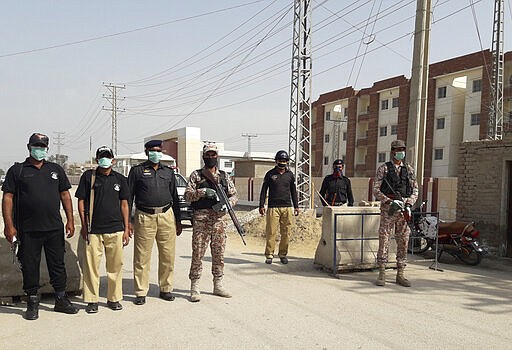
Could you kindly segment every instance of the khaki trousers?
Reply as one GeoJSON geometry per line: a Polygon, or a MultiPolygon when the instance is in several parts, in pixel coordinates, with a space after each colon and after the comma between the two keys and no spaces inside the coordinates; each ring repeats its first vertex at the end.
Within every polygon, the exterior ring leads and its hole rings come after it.
{"type": "Polygon", "coordinates": [[[159,257],[158,274],[158,281],[161,292],[171,292],[173,289],[173,278],[175,254],[176,229],[173,211],[170,208],[167,212],[156,214],[148,214],[136,209],[134,224],[134,260],[133,258],[135,292],[136,296],[146,296],[149,289],[149,277],[151,257],[154,239],[156,239],[159,257]]]}
{"type": "Polygon", "coordinates": [[[285,257],[288,252],[289,239],[291,228],[293,221],[293,209],[290,207],[280,207],[276,208],[268,208],[266,215],[266,241],[265,256],[268,258],[273,258],[275,249],[275,240],[278,228],[280,228],[280,237],[281,235],[279,246],[279,257],[285,257]]]}
{"type": "Polygon", "coordinates": [[[123,296],[122,287],[123,246],[123,231],[119,232],[104,234],[89,234],[89,244],[84,244],[85,254],[85,263],[83,267],[84,290],[83,294],[84,302],[91,303],[98,303],[100,281],[99,270],[100,264],[104,248],[105,252],[107,277],[107,300],[114,302],[122,300],[123,296]]]}

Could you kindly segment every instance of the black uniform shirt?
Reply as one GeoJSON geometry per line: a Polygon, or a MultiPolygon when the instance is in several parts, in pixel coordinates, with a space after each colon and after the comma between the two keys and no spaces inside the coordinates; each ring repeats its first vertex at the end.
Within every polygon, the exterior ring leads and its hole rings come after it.
{"type": "Polygon", "coordinates": [[[130,206],[134,198],[136,206],[145,207],[162,207],[172,202],[173,211],[177,222],[181,219],[181,215],[179,206],[179,202],[174,171],[170,168],[159,164],[156,171],[153,167],[153,163],[148,160],[130,169],[128,180],[130,191],[130,206]]]}
{"type": "Polygon", "coordinates": [[[320,194],[327,202],[326,204],[322,199],[322,205],[332,205],[339,202],[346,203],[348,202],[348,206],[353,206],[354,199],[353,196],[350,179],[346,176],[336,177],[332,174],[325,177],[322,183],[320,194]]]}
{"type": "Polygon", "coordinates": [[[28,232],[57,230],[62,228],[63,224],[60,211],[60,204],[61,202],[60,193],[68,190],[72,187],[62,167],[55,163],[44,161],[40,169],[31,164],[27,158],[23,163],[19,163],[10,167],[6,175],[5,181],[2,187],[3,192],[14,193],[14,207],[15,225],[18,230],[28,232]]]}
{"type": "Polygon", "coordinates": [[[293,207],[298,209],[298,201],[294,175],[290,170],[286,170],[283,174],[279,173],[277,166],[267,172],[265,176],[260,195],[260,199],[259,206],[264,208],[265,198],[268,189],[268,208],[283,207],[291,207],[293,201],[293,207]]]}
{"type": "MultiPolygon", "coordinates": [[[[112,170],[108,176],[97,171],[94,186],[94,202],[91,233],[112,233],[124,230],[124,224],[121,212],[121,200],[129,200],[129,191],[127,178],[121,174],[112,170]]],[[[79,185],[74,196],[85,201],[85,211],[89,213],[89,206],[92,172],[96,170],[88,170],[81,176],[79,185]]]]}

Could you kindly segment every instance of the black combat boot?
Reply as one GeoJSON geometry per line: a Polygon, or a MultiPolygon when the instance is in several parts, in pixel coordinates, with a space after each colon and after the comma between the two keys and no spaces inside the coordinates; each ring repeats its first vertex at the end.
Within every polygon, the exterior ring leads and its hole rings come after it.
{"type": "Polygon", "coordinates": [[[78,308],[75,307],[69,300],[66,296],[56,296],[55,301],[54,311],[69,314],[75,314],[78,312],[78,308]]]}
{"type": "Polygon", "coordinates": [[[25,319],[28,320],[34,320],[38,319],[39,303],[39,297],[36,295],[29,295],[27,303],[27,308],[25,314],[25,319]]]}

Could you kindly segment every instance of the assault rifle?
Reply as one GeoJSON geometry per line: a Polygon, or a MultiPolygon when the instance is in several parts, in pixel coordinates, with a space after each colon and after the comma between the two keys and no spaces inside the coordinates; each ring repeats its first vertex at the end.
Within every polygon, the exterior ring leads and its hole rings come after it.
{"type": "Polygon", "coordinates": [[[234,211],[225,192],[223,187],[216,181],[210,171],[203,169],[201,174],[213,185],[214,185],[217,196],[218,203],[214,205],[213,209],[220,211],[224,206],[225,207],[231,218],[242,240],[242,241],[246,246],[245,238],[245,232],[237,217],[236,216],[234,211]]]}
{"type": "Polygon", "coordinates": [[[406,209],[405,203],[401,194],[393,189],[393,188],[389,183],[385,177],[383,179],[391,190],[393,194],[393,199],[399,201],[403,204],[401,205],[393,201],[390,205],[389,212],[388,210],[388,215],[392,216],[393,215],[399,210],[401,211],[407,223],[411,220],[410,210],[409,213],[406,209]]]}

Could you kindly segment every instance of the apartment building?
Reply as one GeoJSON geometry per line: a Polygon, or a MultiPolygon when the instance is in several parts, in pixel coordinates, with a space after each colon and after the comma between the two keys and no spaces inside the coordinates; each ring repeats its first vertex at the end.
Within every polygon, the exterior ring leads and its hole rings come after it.
{"type": "MultiPolygon", "coordinates": [[[[346,165],[346,175],[356,177],[370,177],[374,175],[378,165],[390,159],[390,144],[395,138],[407,140],[407,131],[409,108],[410,80],[402,75],[376,82],[370,87],[357,91],[349,87],[323,94],[313,103],[312,136],[312,168],[313,176],[324,176],[330,172],[332,162],[337,158],[344,158],[346,165]]],[[[458,153],[460,142],[486,139],[490,96],[491,55],[488,50],[484,50],[429,65],[429,74],[425,150],[425,177],[446,177],[457,176],[458,153]]],[[[512,52],[505,54],[504,103],[504,132],[511,131],[512,101],[512,52]]]]}

